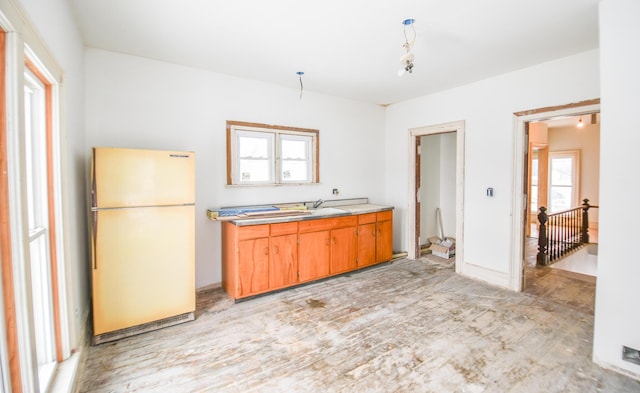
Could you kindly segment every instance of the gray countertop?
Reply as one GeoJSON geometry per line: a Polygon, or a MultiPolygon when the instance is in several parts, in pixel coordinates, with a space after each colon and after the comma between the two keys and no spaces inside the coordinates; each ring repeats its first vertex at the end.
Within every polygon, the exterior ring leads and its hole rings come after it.
{"type": "Polygon", "coordinates": [[[316,219],[338,217],[378,212],[392,210],[392,206],[365,203],[363,204],[354,204],[339,206],[327,207],[311,210],[303,214],[278,217],[252,218],[247,218],[230,220],[228,221],[238,226],[244,226],[277,223],[303,221],[316,219]]]}

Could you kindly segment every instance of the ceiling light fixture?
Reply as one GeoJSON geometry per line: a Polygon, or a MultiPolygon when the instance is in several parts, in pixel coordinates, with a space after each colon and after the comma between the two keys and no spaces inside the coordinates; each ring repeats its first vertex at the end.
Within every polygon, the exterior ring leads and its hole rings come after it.
{"type": "Polygon", "coordinates": [[[582,119],[581,117],[577,125],[578,128],[583,128],[584,126],[584,124],[582,119]]]}
{"type": "Polygon", "coordinates": [[[302,77],[304,74],[304,72],[300,71],[296,72],[296,74],[297,75],[298,75],[300,86],[300,93],[299,97],[301,101],[302,98],[303,90],[303,86],[302,77]]]}
{"type": "Polygon", "coordinates": [[[413,68],[414,66],[413,61],[415,56],[412,51],[412,48],[415,41],[416,35],[414,24],[415,20],[413,19],[405,19],[402,23],[404,27],[405,42],[403,45],[404,51],[405,49],[405,54],[401,56],[400,61],[402,68],[398,72],[398,76],[402,76],[407,72],[412,73],[413,68]]]}

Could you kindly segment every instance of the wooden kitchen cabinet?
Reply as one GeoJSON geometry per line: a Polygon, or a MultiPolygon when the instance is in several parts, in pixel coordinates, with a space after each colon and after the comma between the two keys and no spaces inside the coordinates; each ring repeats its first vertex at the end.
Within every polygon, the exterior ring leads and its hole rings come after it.
{"type": "Polygon", "coordinates": [[[348,227],[333,229],[330,235],[330,246],[331,250],[330,265],[330,274],[337,274],[353,270],[357,268],[358,247],[357,226],[353,225],[348,227]]]}
{"type": "Polygon", "coordinates": [[[376,213],[370,213],[358,215],[358,250],[357,267],[363,267],[373,265],[376,261],[376,213]]]}
{"type": "Polygon", "coordinates": [[[380,212],[280,223],[239,226],[227,221],[222,223],[222,287],[235,300],[355,270],[359,268],[390,260],[392,255],[392,210],[380,212]]]}
{"type": "Polygon", "coordinates": [[[393,254],[392,245],[393,230],[392,227],[392,211],[390,210],[376,213],[376,262],[382,262],[390,260],[393,254]]]}
{"type": "Polygon", "coordinates": [[[271,224],[270,233],[270,243],[269,276],[269,289],[273,290],[292,285],[298,281],[298,246],[297,242],[298,238],[297,230],[298,224],[295,222],[291,223],[271,224]]]}
{"type": "Polygon", "coordinates": [[[269,240],[270,224],[239,227],[225,221],[222,227],[222,286],[229,295],[234,298],[244,297],[267,291],[269,286],[268,280],[269,262],[269,240]]]}
{"type": "Polygon", "coordinates": [[[298,278],[300,283],[314,280],[325,277],[329,275],[330,249],[329,238],[330,240],[330,231],[326,230],[299,234],[298,261],[298,278]]]}
{"type": "Polygon", "coordinates": [[[263,238],[243,240],[238,242],[238,269],[237,292],[240,297],[249,296],[263,292],[269,289],[269,237],[263,238]]]}

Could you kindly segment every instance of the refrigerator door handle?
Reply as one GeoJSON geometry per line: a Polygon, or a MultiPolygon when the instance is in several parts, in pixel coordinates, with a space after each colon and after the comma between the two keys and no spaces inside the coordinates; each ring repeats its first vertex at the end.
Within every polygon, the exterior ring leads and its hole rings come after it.
{"type": "Polygon", "coordinates": [[[96,251],[97,243],[97,233],[98,227],[97,223],[98,219],[98,212],[94,210],[93,212],[92,235],[92,239],[93,269],[97,271],[97,249],[96,251]]]}

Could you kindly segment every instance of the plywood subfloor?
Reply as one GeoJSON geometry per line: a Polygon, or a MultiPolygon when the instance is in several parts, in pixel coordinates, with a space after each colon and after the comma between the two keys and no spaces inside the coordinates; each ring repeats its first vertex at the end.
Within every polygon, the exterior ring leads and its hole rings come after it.
{"type": "Polygon", "coordinates": [[[516,293],[499,289],[456,275],[450,265],[423,260],[402,260],[363,271],[235,304],[218,288],[199,293],[197,319],[192,322],[90,348],[80,387],[81,392],[499,392],[640,392],[640,382],[600,368],[591,361],[593,316],[582,308],[556,299],[529,293],[516,293]]]}

